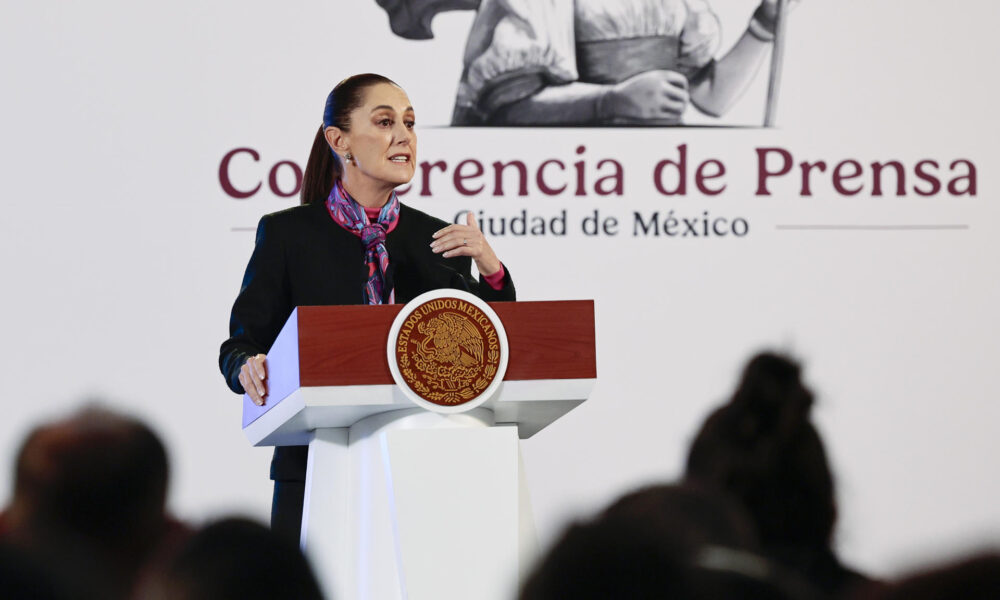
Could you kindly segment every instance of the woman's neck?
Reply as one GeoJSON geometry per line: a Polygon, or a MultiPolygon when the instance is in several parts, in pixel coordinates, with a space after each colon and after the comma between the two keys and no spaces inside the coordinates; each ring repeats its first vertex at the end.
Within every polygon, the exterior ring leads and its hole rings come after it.
{"type": "Polygon", "coordinates": [[[345,191],[359,204],[363,207],[370,208],[382,207],[388,201],[395,186],[385,182],[362,176],[350,176],[345,172],[340,179],[345,191]]]}

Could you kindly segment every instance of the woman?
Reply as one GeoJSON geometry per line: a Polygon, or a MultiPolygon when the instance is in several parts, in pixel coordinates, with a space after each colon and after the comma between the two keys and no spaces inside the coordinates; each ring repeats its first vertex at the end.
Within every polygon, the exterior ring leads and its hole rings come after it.
{"type": "Polygon", "coordinates": [[[802,382],[800,365],[787,357],[770,353],[761,353],[752,358],[745,368],[740,383],[729,402],[711,413],[692,443],[687,459],[686,478],[689,483],[727,494],[740,503],[751,516],[765,556],[798,574],[823,593],[832,597],[854,597],[853,592],[872,584],[871,580],[841,563],[833,548],[833,532],[837,515],[834,481],[823,443],[811,419],[814,398],[810,389],[802,382]]]}
{"type": "MultiPolygon", "coordinates": [[[[399,203],[393,188],[412,179],[416,163],[415,112],[404,90],[381,75],[363,74],[344,79],[327,97],[323,123],[316,135],[306,169],[301,195],[302,205],[263,217],[258,225],[256,243],[230,318],[230,338],[221,345],[220,366],[232,391],[247,394],[258,406],[267,403],[267,351],[295,306],[326,305],[404,303],[428,290],[452,287],[470,290],[486,301],[514,301],[514,284],[469,212],[466,224],[450,224],[399,203]],[[481,274],[478,283],[469,276],[472,260],[481,274]]],[[[307,446],[276,447],[270,473],[275,483],[271,527],[297,539],[299,534],[307,455],[307,446]]]]}
{"type": "Polygon", "coordinates": [[[465,51],[463,75],[458,89],[453,125],[608,125],[613,124],[670,125],[679,123],[689,102],[708,115],[720,116],[740,97],[755,75],[774,38],[778,0],[762,0],[743,35],[723,57],[714,59],[722,37],[719,21],[706,0],[544,0],[538,1],[482,0],[465,51]]]}

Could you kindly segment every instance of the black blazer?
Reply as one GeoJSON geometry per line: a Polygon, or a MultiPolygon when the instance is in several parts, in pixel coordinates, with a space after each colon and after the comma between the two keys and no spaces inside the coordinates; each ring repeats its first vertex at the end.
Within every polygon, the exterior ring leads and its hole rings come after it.
{"type": "MultiPolygon", "coordinates": [[[[363,304],[363,288],[368,272],[360,239],[332,220],[324,202],[319,202],[288,209],[262,217],[257,228],[256,243],[245,273],[241,289],[233,306],[230,322],[230,337],[221,345],[219,363],[230,389],[241,394],[245,392],[238,379],[240,369],[249,356],[267,352],[294,308],[298,306],[363,304]]],[[[388,278],[395,291],[396,302],[404,303],[431,289],[454,288],[470,291],[486,301],[515,301],[515,289],[507,266],[502,290],[495,290],[483,280],[475,281],[470,277],[471,259],[467,257],[445,258],[431,251],[432,234],[448,223],[402,204],[396,228],[385,238],[390,260],[388,278]]],[[[271,470],[272,479],[303,480],[305,472],[305,447],[276,448],[271,470]]]]}

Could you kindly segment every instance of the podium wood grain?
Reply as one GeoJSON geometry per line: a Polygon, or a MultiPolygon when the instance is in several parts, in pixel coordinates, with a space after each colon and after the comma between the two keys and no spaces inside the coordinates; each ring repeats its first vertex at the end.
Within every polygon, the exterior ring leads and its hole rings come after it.
{"type": "MultiPolygon", "coordinates": [[[[382,305],[378,306],[302,306],[297,309],[299,338],[299,380],[301,386],[376,385],[393,383],[386,355],[386,342],[392,322],[403,305],[382,305]]],[[[505,327],[510,347],[510,358],[504,380],[575,379],[589,379],[597,377],[594,338],[594,306],[592,300],[576,301],[514,302],[490,303],[505,327]]]]}

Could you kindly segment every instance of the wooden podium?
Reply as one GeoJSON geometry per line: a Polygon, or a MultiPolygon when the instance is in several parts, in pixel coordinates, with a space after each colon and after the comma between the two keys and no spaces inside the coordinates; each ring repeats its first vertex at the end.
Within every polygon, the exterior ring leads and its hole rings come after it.
{"type": "Polygon", "coordinates": [[[596,381],[593,301],[559,301],[555,302],[502,302],[489,304],[503,323],[509,345],[509,359],[502,385],[485,403],[464,413],[441,414],[416,406],[392,380],[386,349],[392,322],[403,306],[302,306],[294,310],[268,353],[269,396],[266,406],[258,407],[244,396],[243,429],[255,446],[310,445],[301,541],[327,594],[336,600],[370,599],[496,599],[512,597],[535,554],[536,542],[517,440],[530,437],[584,401],[596,381]]]}

